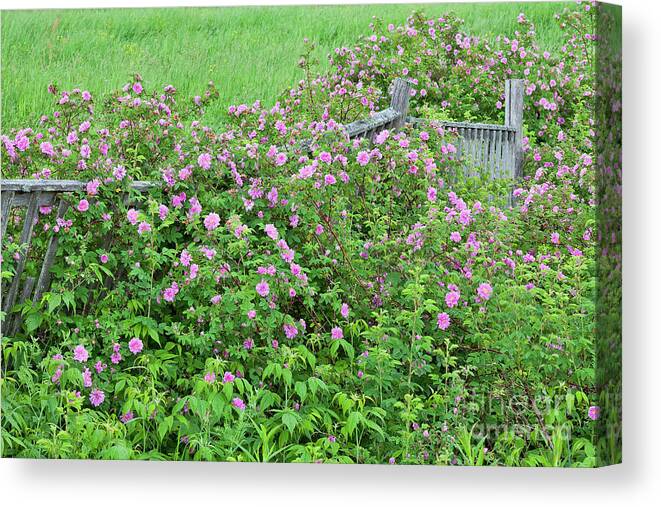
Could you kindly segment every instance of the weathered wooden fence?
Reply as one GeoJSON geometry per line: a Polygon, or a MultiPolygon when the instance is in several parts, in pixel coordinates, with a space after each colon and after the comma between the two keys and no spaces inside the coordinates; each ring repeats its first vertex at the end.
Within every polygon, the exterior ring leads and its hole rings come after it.
{"type": "MultiPolygon", "coordinates": [[[[1,332],[8,335],[15,333],[20,325],[20,316],[12,315],[15,306],[29,300],[39,301],[49,285],[50,272],[56,256],[58,244],[58,235],[51,232],[38,276],[23,276],[39,208],[46,205],[56,209],[57,217],[62,219],[68,207],[67,195],[85,189],[86,182],[72,180],[0,180],[0,245],[4,236],[14,208],[25,208],[22,231],[19,240],[21,247],[14,272],[8,287],[2,286],[2,310],[6,313],[1,332]]],[[[521,176],[522,151],[523,80],[507,80],[505,91],[505,125],[450,122],[434,122],[451,130],[456,130],[458,137],[458,154],[464,163],[465,170],[472,175],[481,170],[487,170],[492,178],[515,178],[521,176]]],[[[409,81],[399,78],[393,82],[390,107],[368,117],[343,126],[349,138],[372,138],[384,129],[400,129],[404,124],[423,125],[429,121],[408,116],[410,94],[412,85],[409,81]]],[[[136,180],[131,187],[138,191],[145,191],[156,183],[136,180]]]]}
{"type": "MultiPolygon", "coordinates": [[[[523,80],[507,80],[505,88],[505,125],[439,121],[443,127],[455,130],[458,134],[458,155],[464,162],[464,166],[467,173],[472,176],[476,175],[479,171],[486,171],[492,179],[506,178],[513,179],[521,176],[523,156],[522,146],[523,112],[523,80]]],[[[408,118],[411,123],[426,123],[424,119],[408,118]]]]}
{"type": "MultiPolygon", "coordinates": [[[[47,206],[56,209],[56,218],[63,218],[69,206],[67,196],[73,192],[84,190],[86,186],[85,182],[74,180],[0,180],[0,245],[4,239],[8,223],[11,218],[12,210],[19,208],[26,208],[22,221],[23,225],[18,243],[21,247],[16,260],[15,271],[9,284],[2,282],[2,310],[6,315],[2,323],[2,335],[14,334],[20,324],[20,318],[12,312],[16,303],[21,304],[28,300],[39,301],[48,287],[50,280],[50,272],[56,256],[59,236],[51,230],[38,277],[28,276],[22,278],[31,247],[34,229],[40,207],[47,206]]],[[[143,191],[153,186],[153,182],[137,181],[132,183],[132,188],[138,191],[143,191]]]]}
{"type": "MultiPolygon", "coordinates": [[[[521,176],[522,161],[523,115],[523,80],[507,80],[505,87],[505,125],[460,122],[440,121],[433,122],[458,134],[457,148],[459,157],[464,163],[464,169],[468,175],[473,176],[485,170],[492,179],[514,179],[521,176]]],[[[368,118],[356,121],[345,126],[349,138],[368,138],[372,140],[376,134],[385,129],[397,129],[407,123],[417,126],[429,124],[429,120],[407,116],[411,87],[410,81],[398,78],[393,82],[392,97],[390,107],[375,114],[368,118]]]]}

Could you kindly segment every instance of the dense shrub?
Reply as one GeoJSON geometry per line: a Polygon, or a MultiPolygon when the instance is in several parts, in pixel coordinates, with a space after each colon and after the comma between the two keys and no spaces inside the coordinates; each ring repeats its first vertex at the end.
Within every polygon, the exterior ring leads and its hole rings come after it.
{"type": "MultiPolygon", "coordinates": [[[[415,13],[402,28],[375,23],[373,36],[331,54],[331,72],[316,76],[309,52],[300,59],[306,77],[270,109],[258,103],[231,107],[227,125],[206,125],[203,110],[218,94],[213,85],[200,97],[181,99],[172,85],[152,92],[138,75],[112,97],[100,99],[80,90],[52,89],[57,111],[42,118],[40,129],[16,131],[2,137],[3,177],[82,179],[88,181],[86,194],[74,196],[64,218],[56,221],[54,208],[40,208],[34,249],[43,249],[49,229],[61,238],[51,289],[40,303],[22,305],[22,331],[3,341],[3,452],[5,456],[52,457],[594,466],[593,419],[598,417],[594,393],[594,185],[591,119],[593,41],[590,3],[559,16],[567,38],[562,54],[550,54],[537,47],[533,25],[520,15],[521,32],[489,41],[463,33],[461,21],[450,15],[432,21],[415,13]],[[462,177],[452,134],[432,121],[446,119],[502,122],[504,80],[513,77],[525,79],[526,178],[517,184],[515,207],[505,205],[511,182],[462,177]],[[399,75],[414,79],[413,111],[432,120],[430,126],[380,134],[373,143],[348,140],[339,125],[386,106],[390,82],[399,75]],[[160,183],[144,194],[129,189],[133,179],[160,183]]],[[[3,280],[10,278],[19,249],[20,214],[15,214],[3,246],[3,280]]],[[[37,254],[26,269],[35,274],[39,267],[37,254]]]]}

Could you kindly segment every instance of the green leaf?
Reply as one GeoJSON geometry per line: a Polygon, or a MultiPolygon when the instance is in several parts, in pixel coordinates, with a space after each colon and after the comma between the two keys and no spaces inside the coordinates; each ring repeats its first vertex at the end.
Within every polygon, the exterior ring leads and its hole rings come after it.
{"type": "Polygon", "coordinates": [[[51,294],[48,299],[48,313],[51,313],[61,304],[62,300],[62,296],[59,294],[51,294]]]}
{"type": "Polygon", "coordinates": [[[225,396],[228,401],[232,398],[233,390],[233,384],[232,382],[228,382],[223,385],[223,393],[225,396]]]}
{"type": "Polygon", "coordinates": [[[130,451],[123,445],[118,444],[112,447],[106,452],[106,456],[108,459],[121,460],[125,460],[129,459],[130,455],[130,451]]]}
{"type": "Polygon", "coordinates": [[[26,332],[30,333],[37,329],[43,321],[43,314],[39,313],[31,313],[26,319],[26,332]]]}
{"type": "Polygon", "coordinates": [[[67,308],[67,309],[76,308],[75,299],[75,295],[71,292],[66,292],[62,294],[62,300],[65,304],[67,308]]]}
{"type": "Polygon", "coordinates": [[[351,435],[356,429],[358,424],[364,416],[358,412],[351,412],[342,431],[347,435],[351,435]]]}
{"type": "Polygon", "coordinates": [[[307,386],[305,382],[299,381],[295,383],[295,390],[301,400],[301,401],[305,401],[305,399],[307,395],[307,386]]]}
{"type": "Polygon", "coordinates": [[[315,377],[309,377],[307,381],[308,384],[313,397],[316,396],[317,391],[319,387],[318,381],[320,380],[315,377]]]}
{"type": "Polygon", "coordinates": [[[159,440],[162,441],[166,434],[171,428],[173,423],[173,417],[170,415],[162,420],[158,426],[158,432],[159,440]]]}
{"type": "Polygon", "coordinates": [[[336,342],[343,348],[343,349],[349,358],[349,359],[353,360],[354,356],[354,349],[352,345],[344,339],[341,339],[336,342]]]}
{"type": "Polygon", "coordinates": [[[291,412],[284,412],[282,416],[282,421],[289,431],[291,434],[295,430],[298,420],[297,422],[297,417],[291,412]]]}

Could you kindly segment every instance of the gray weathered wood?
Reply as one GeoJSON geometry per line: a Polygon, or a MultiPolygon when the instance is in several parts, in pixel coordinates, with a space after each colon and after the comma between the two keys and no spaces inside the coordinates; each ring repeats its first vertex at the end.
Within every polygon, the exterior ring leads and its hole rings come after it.
{"type": "MultiPolygon", "coordinates": [[[[33,301],[38,302],[47,288],[50,280],[50,270],[55,259],[59,240],[59,234],[55,233],[52,233],[44,258],[34,294],[33,301]]],[[[64,200],[60,200],[57,213],[57,218],[63,218],[69,204],[64,200]]]]}
{"type": "Polygon", "coordinates": [[[522,177],[523,151],[523,109],[524,81],[521,79],[506,80],[505,93],[505,125],[509,127],[513,128],[515,135],[512,148],[513,172],[512,177],[517,178],[522,177]]]}
{"type": "MultiPolygon", "coordinates": [[[[458,136],[455,144],[457,148],[457,156],[466,162],[465,170],[467,175],[471,176],[478,175],[482,170],[494,178],[504,178],[513,177],[513,163],[510,158],[514,152],[512,146],[515,132],[514,128],[502,125],[482,124],[474,124],[462,122],[456,122],[434,121],[433,123],[456,132],[458,136]]],[[[418,127],[432,123],[430,120],[408,117],[408,122],[418,127]]]]}
{"type": "Polygon", "coordinates": [[[393,83],[391,102],[390,107],[384,110],[378,112],[365,119],[361,119],[344,126],[344,129],[350,139],[367,137],[371,142],[375,135],[379,132],[385,129],[400,129],[406,122],[409,105],[410,95],[412,84],[408,81],[400,78],[396,78],[393,83]]]}
{"type": "Polygon", "coordinates": [[[511,159],[511,132],[506,132],[504,136],[505,140],[503,144],[503,170],[501,174],[502,178],[513,173],[514,169],[511,159]]]}
{"type": "Polygon", "coordinates": [[[11,285],[4,302],[3,310],[8,314],[13,306],[18,292],[21,276],[25,267],[26,261],[29,254],[29,249],[31,241],[33,228],[38,206],[37,204],[41,193],[37,190],[32,196],[30,203],[26,211],[24,219],[24,224],[20,240],[21,250],[19,258],[16,265],[16,269],[12,279],[11,285]]]}
{"type": "Polygon", "coordinates": [[[477,136],[477,129],[467,129],[468,135],[471,140],[470,147],[470,158],[472,169],[471,176],[476,176],[476,169],[477,161],[476,163],[478,141],[477,136]]]}
{"type": "Polygon", "coordinates": [[[397,129],[402,127],[406,122],[406,117],[408,113],[410,97],[411,95],[412,83],[406,79],[396,78],[393,84],[392,94],[390,108],[398,112],[400,116],[392,121],[391,128],[397,129]]]}
{"type": "Polygon", "coordinates": [[[28,300],[34,288],[35,282],[36,281],[35,277],[26,277],[26,278],[21,295],[18,300],[19,304],[23,303],[28,300]]]}
{"type": "Polygon", "coordinates": [[[14,191],[2,191],[0,198],[1,215],[0,232],[0,245],[5,234],[11,210],[14,197],[14,191]]]}
{"type": "Polygon", "coordinates": [[[497,161],[495,156],[496,138],[497,132],[495,131],[489,130],[488,154],[489,166],[489,171],[490,177],[495,179],[497,176],[497,161]]]}
{"type": "Polygon", "coordinates": [[[366,119],[362,119],[351,123],[345,126],[344,128],[349,138],[363,137],[370,133],[372,133],[379,129],[383,129],[386,125],[390,124],[400,116],[399,112],[392,108],[389,108],[379,112],[366,119]]]}
{"type": "Polygon", "coordinates": [[[488,173],[488,159],[486,155],[486,146],[487,142],[486,140],[485,129],[479,128],[479,154],[478,156],[479,160],[480,174],[488,173]]]}
{"type": "MultiPolygon", "coordinates": [[[[12,202],[12,207],[20,208],[28,206],[31,198],[32,192],[15,192],[14,198],[12,202]]],[[[49,191],[42,191],[39,199],[38,206],[46,206],[51,204],[57,192],[49,191]]]]}
{"type": "Polygon", "coordinates": [[[502,157],[503,149],[502,149],[504,141],[506,136],[506,132],[501,131],[497,133],[497,143],[495,149],[495,155],[497,162],[497,177],[501,177],[500,176],[503,170],[503,166],[502,157]]]}
{"type": "Polygon", "coordinates": [[[503,148],[506,138],[507,133],[503,131],[499,131],[497,134],[497,143],[495,149],[495,155],[497,167],[496,172],[496,177],[501,178],[504,170],[503,167],[503,148]]]}

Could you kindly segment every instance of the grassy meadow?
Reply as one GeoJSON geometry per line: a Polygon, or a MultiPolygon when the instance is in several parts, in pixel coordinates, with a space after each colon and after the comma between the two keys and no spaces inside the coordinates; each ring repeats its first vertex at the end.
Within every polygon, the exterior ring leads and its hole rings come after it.
{"type": "Polygon", "coordinates": [[[456,4],[446,3],[384,5],[253,7],[5,11],[1,13],[1,43],[2,130],[34,125],[41,114],[51,110],[52,97],[46,91],[48,84],[54,82],[64,89],[80,87],[96,95],[114,90],[129,80],[131,73],[139,72],[149,85],[173,84],[184,96],[201,93],[210,79],[217,83],[222,98],[208,114],[220,121],[228,105],[260,99],[268,104],[303,76],[297,64],[305,36],[318,44],[318,57],[323,67],[329,51],[336,47],[350,44],[369,31],[369,24],[375,14],[387,22],[400,23],[415,9],[436,17],[450,10],[465,19],[467,30],[472,33],[489,36],[516,31],[518,12],[524,12],[535,23],[541,42],[547,47],[559,47],[561,34],[554,17],[567,3],[540,3],[456,4]]]}

